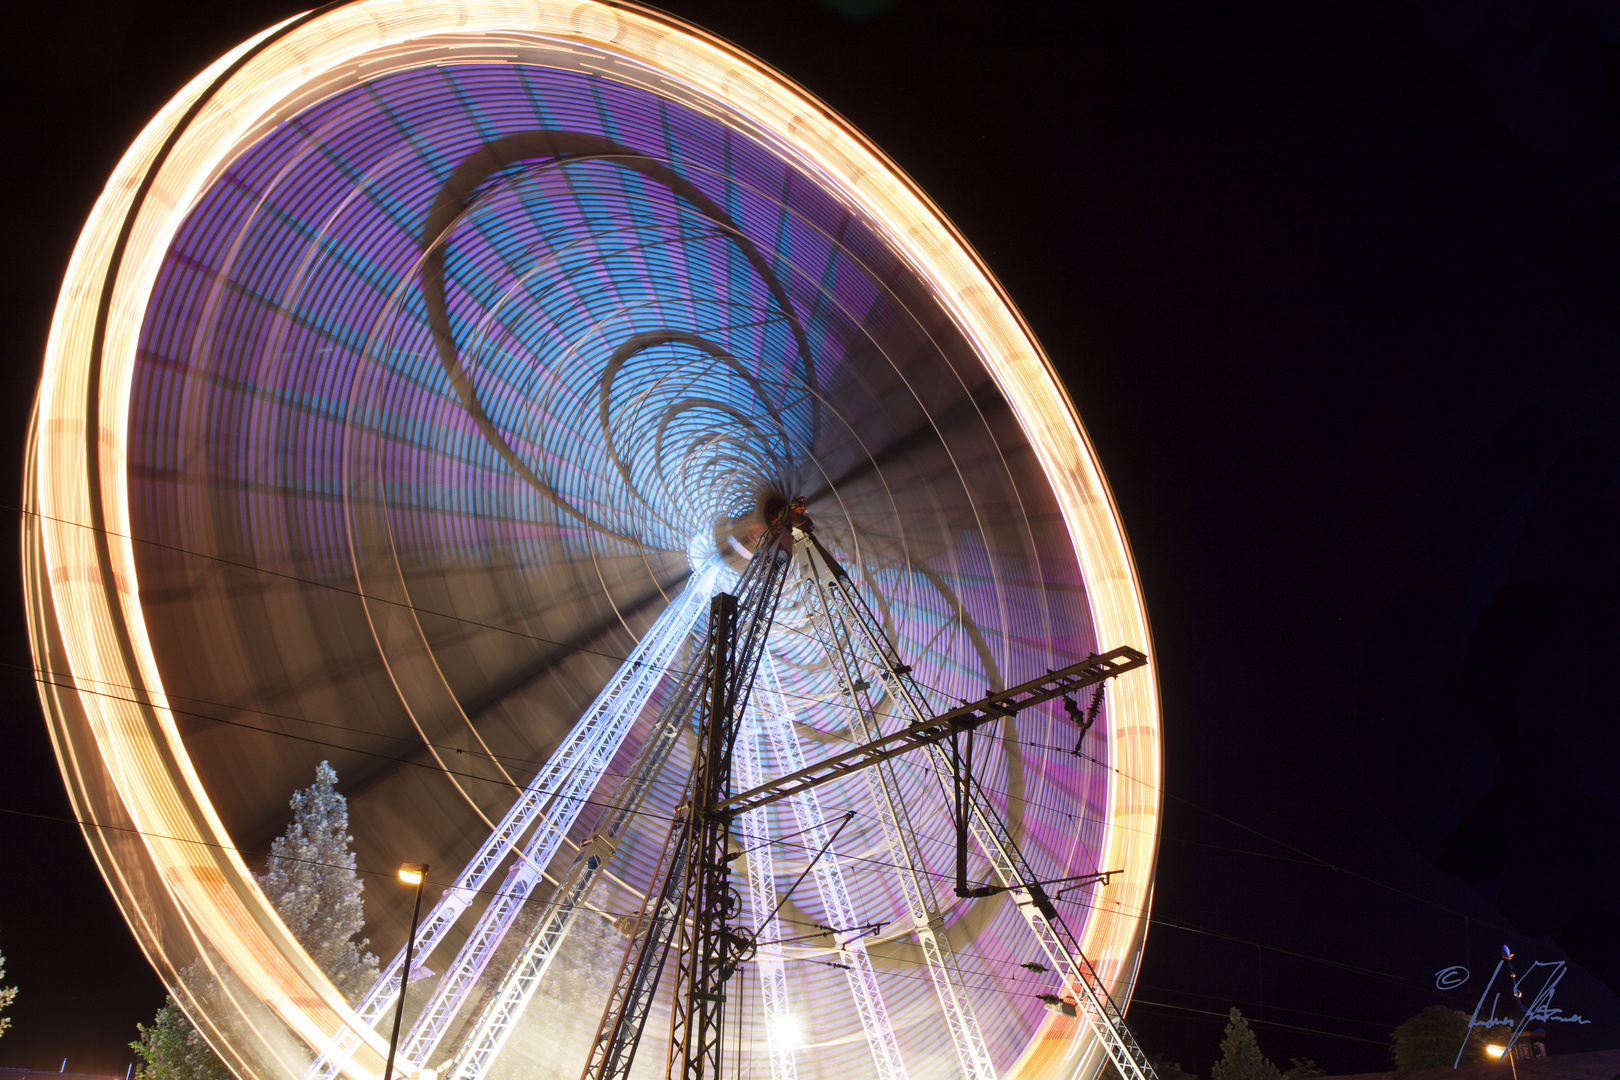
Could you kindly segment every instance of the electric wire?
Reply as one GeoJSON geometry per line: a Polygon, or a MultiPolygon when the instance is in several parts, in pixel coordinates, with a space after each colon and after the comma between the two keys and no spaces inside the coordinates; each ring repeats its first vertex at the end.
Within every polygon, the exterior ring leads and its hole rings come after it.
{"type": "MultiPolygon", "coordinates": [[[[1397,976],[1355,966],[1271,944],[1176,922],[1150,915],[1152,922],[1167,928],[1214,937],[1263,948],[1282,955],[1287,955],[1411,987],[1415,985],[1397,976]]],[[[176,709],[171,706],[171,711],[184,715],[259,732],[387,760],[434,772],[442,771],[435,764],[375,752],[289,733],[176,709]]],[[[877,869],[890,870],[900,869],[900,865],[890,860],[869,856],[840,853],[837,857],[840,861],[864,863],[877,869]]],[[[926,829],[916,831],[918,838],[937,848],[954,850],[954,838],[947,838],[926,829]]],[[[954,875],[924,867],[909,868],[943,884],[954,884],[954,875]]],[[[583,797],[576,800],[588,806],[607,811],[616,811],[622,809],[616,804],[602,800],[583,797]]],[[[630,810],[630,814],[652,819],[661,824],[672,822],[674,817],[647,810],[630,810]]],[[[503,788],[514,788],[517,786],[498,779],[470,773],[458,772],[463,778],[484,781],[503,788]]],[[[771,837],[767,842],[783,847],[809,851],[809,846],[792,842],[790,834],[784,837],[771,837]]],[[[137,703],[135,698],[126,698],[65,683],[49,683],[61,687],[137,703]]],[[[1062,898],[1055,902],[1079,906],[1083,910],[1092,910],[1098,905],[1088,900],[1062,898]]],[[[673,781],[660,780],[653,782],[673,792],[683,786],[673,781]]],[[[602,774],[623,778],[627,773],[610,770],[595,770],[602,774]]],[[[499,891],[479,890],[478,895],[502,895],[499,891]]],[[[1326,862],[1320,860],[1303,864],[1318,867],[1327,866],[1326,862]]],[[[1139,915],[1144,912],[1138,908],[1126,908],[1127,913],[1139,915]]],[[[1236,850],[1213,845],[1200,845],[1222,850],[1236,850]]],[[[0,666],[18,668],[22,666],[0,662],[0,666]]],[[[856,811],[856,816],[864,819],[870,816],[856,811]]],[[[1263,857],[1263,853],[1241,852],[1263,857]]],[[[243,851],[247,854],[260,855],[264,853],[243,851]]],[[[1197,841],[1185,841],[1197,845],[1197,841]]],[[[375,872],[387,876],[386,872],[375,872]]]]}
{"type": "MultiPolygon", "coordinates": [[[[1076,752],[1071,748],[1005,736],[993,730],[981,733],[988,740],[1007,742],[1030,749],[1082,759],[1094,765],[1125,776],[1150,790],[1303,857],[1285,860],[1301,865],[1317,867],[1348,876],[1462,919],[1471,924],[1483,924],[1501,933],[1507,933],[1522,940],[1529,940],[1514,932],[1461,912],[1345,867],[1173,793],[1140,777],[1130,776],[1114,766],[1089,754],[1076,752]]],[[[560,641],[510,627],[366,595],[359,589],[193,550],[151,539],[125,535],[102,529],[110,535],[196,558],[231,566],[303,585],[326,589],[372,601],[407,608],[417,613],[453,621],[479,629],[489,630],[553,646],[567,651],[596,656],[621,664],[628,663],[628,658],[608,651],[573,642],[560,641]]],[[[437,772],[452,772],[464,778],[509,787],[517,786],[470,773],[440,768],[432,764],[411,759],[257,726],[206,714],[175,708],[170,704],[171,711],[207,721],[280,736],[321,746],[426,769],[437,772]]],[[[1279,953],[1409,986],[1407,981],[1383,972],[1377,972],[1221,932],[1198,928],[1155,917],[1152,922],[1169,928],[1252,945],[1279,953]]],[[[408,736],[365,730],[328,722],[223,703],[206,702],[214,706],[317,727],[332,728],[364,736],[414,744],[421,742],[408,736]]],[[[542,761],[517,755],[469,752],[464,748],[440,744],[433,744],[441,749],[517,764],[542,765],[542,761]]],[[[851,703],[831,700],[828,696],[789,691],[784,688],[785,696],[813,702],[821,707],[854,712],[857,707],[851,703]]],[[[1172,838],[1179,843],[1224,850],[1260,858],[1281,859],[1285,857],[1240,849],[1223,848],[1217,845],[1172,838]]],[[[1050,812],[1062,813],[1074,820],[1074,814],[1002,791],[985,788],[1003,799],[1014,799],[1050,812]]],[[[57,687],[118,698],[114,694],[88,689],[75,680],[73,684],[41,679],[57,687]]],[[[842,859],[858,860],[882,867],[894,868],[894,863],[869,857],[838,856],[842,859]]],[[[670,675],[689,675],[691,671],[666,664],[661,670],[670,675]]],[[[19,514],[37,516],[48,520],[63,521],[31,510],[8,507],[19,514]]],[[[71,820],[82,826],[115,829],[119,827],[68,819],[51,820],[71,820]]],[[[875,706],[874,711],[879,716],[892,719],[898,714],[875,706]]],[[[847,742],[855,741],[837,732],[822,731],[824,735],[847,742]]],[[[804,636],[806,632],[784,624],[782,631],[804,636]]],[[[96,528],[84,523],[67,521],[61,523],[88,529],[96,528]]],[[[800,846],[787,843],[785,838],[774,838],[770,841],[787,847],[800,846]]],[[[949,876],[918,868],[936,879],[944,880],[949,876]]],[[[163,695],[167,698],[194,701],[202,700],[179,695],[163,695]]],[[[499,895],[499,890],[477,890],[478,895],[499,895]]],[[[608,804],[586,799],[587,804],[610,809],[608,804]]],[[[937,845],[945,843],[943,838],[928,836],[928,840],[937,845]]],[[[925,686],[928,691],[946,697],[937,687],[925,686]]],[[[29,815],[21,811],[5,810],[6,813],[43,817],[49,815],[29,815]]],[[[119,698],[137,704],[148,704],[136,698],[119,698]]],[[[59,673],[35,671],[36,678],[59,673]]],[[[1178,1008],[1167,1004],[1141,1002],[1166,1008],[1178,1008]]],[[[655,781],[672,789],[675,785],[669,781],[655,781]]],[[[610,770],[603,770],[601,775],[623,775],[610,770]]],[[[664,817],[644,811],[637,811],[645,816],[664,817]]],[[[242,851],[242,853],[264,857],[262,853],[242,851]]],[[[132,693],[138,692],[134,687],[125,687],[132,693]]],[[[382,872],[356,870],[360,872],[378,874],[382,872]]],[[[888,702],[885,694],[879,702],[888,702]]],[[[5,667],[21,667],[5,663],[5,667]]],[[[1062,901],[1068,903],[1083,903],[1079,901],[1062,901]]]]}

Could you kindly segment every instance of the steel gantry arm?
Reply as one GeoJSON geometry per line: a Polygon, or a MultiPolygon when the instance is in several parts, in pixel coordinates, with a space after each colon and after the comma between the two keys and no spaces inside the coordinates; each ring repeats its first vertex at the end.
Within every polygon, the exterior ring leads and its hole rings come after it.
{"type": "Polygon", "coordinates": [[[1030,706],[1058,698],[1146,664],[1146,656],[1132,647],[1121,647],[1051,672],[1046,676],[994,694],[868,742],[859,744],[721,801],[720,808],[734,814],[770,804],[871,767],[920,748],[938,746],[955,736],[971,731],[1030,706]]]}
{"type": "Polygon", "coordinates": [[[873,768],[911,750],[924,749],[943,785],[963,783],[967,829],[987,858],[1004,891],[1009,891],[1038,942],[1064,980],[1107,1055],[1126,1080],[1157,1080],[1154,1072],[1103,981],[1083,954],[1000,818],[969,777],[957,777],[942,744],[956,736],[1017,713],[1019,709],[1064,696],[1147,663],[1144,653],[1124,646],[935,716],[921,688],[838,561],[804,527],[799,534],[813,550],[807,554],[821,592],[896,704],[912,719],[902,731],[878,738],[724,801],[723,807],[734,813],[765,805],[857,771],[873,768]]]}
{"type": "MultiPolygon", "coordinates": [[[[704,616],[722,568],[717,558],[694,574],[676,602],[666,609],[529,784],[421,923],[414,944],[415,963],[424,963],[463,913],[490,883],[531,826],[538,824],[535,834],[515,865],[520,878],[507,880],[499,898],[529,893],[551,859],[634,722],[704,616]]],[[[497,924],[498,934],[481,925],[483,946],[470,953],[465,949],[439,986],[460,987],[454,998],[458,1006],[473,981],[462,976],[475,967],[481,971],[491,950],[509,926],[517,906],[504,902],[480,922],[497,924]]],[[[373,1026],[390,1010],[399,992],[403,948],[354,1008],[361,1025],[373,1026]]],[[[330,1080],[339,1072],[337,1062],[352,1053],[362,1040],[358,1032],[346,1030],[336,1035],[339,1053],[320,1055],[306,1074],[306,1080],[330,1080]]],[[[435,994],[435,1039],[455,1010],[442,1006],[450,991],[435,994]]]]}

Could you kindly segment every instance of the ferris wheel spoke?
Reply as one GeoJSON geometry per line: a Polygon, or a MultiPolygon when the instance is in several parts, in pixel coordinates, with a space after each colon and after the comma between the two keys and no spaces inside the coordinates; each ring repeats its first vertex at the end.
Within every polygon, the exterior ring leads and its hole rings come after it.
{"type": "Polygon", "coordinates": [[[652,648],[639,657],[633,654],[575,728],[581,735],[578,752],[566,743],[553,757],[564,756],[565,765],[548,764],[548,770],[562,774],[547,808],[497,896],[489,904],[413,1026],[401,1050],[406,1060],[423,1064],[435,1049],[510,929],[517,914],[557,852],[667,668],[700,619],[717,570],[697,575],[670,610],[673,614],[655,626],[652,648]]]}
{"type": "Polygon", "coordinates": [[[483,1080],[512,1031],[540,987],[597,883],[605,873],[627,824],[637,816],[669,758],[692,711],[694,700],[702,685],[701,670],[689,670],[681,686],[660,711],[647,740],[615,790],[601,801],[613,810],[605,825],[585,844],[555,890],[548,915],[537,924],[491,1000],[476,1019],[448,1074],[452,1080],[483,1080]]]}

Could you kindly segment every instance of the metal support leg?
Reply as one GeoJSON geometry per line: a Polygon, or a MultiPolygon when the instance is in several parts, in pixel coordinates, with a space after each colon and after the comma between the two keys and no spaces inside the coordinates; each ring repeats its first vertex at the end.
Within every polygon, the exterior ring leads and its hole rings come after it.
{"type": "MultiPolygon", "coordinates": [[[[1126,1080],[1158,1080],[1154,1071],[1104,983],[1042,889],[1004,823],[979,792],[970,788],[968,803],[968,830],[989,861],[994,874],[1009,891],[1039,944],[1057,971],[1110,1059],[1126,1080]]],[[[822,590],[850,626],[858,648],[899,707],[916,723],[936,715],[927,698],[842,567],[815,544],[821,565],[817,567],[822,590]]],[[[936,744],[928,746],[929,762],[942,784],[955,784],[948,751],[936,744]]]]}
{"type": "Polygon", "coordinates": [[[737,600],[724,592],[716,596],[711,610],[705,710],[699,732],[699,750],[693,785],[692,825],[686,851],[685,890],[677,921],[676,969],[667,1064],[669,1080],[720,1080],[724,1052],[723,1027],[726,984],[733,973],[743,943],[733,927],[740,905],[729,881],[729,821],[707,810],[729,787],[736,724],[730,695],[737,644],[737,600]]]}
{"type": "MultiPolygon", "coordinates": [[[[936,896],[891,763],[885,762],[865,772],[882,830],[893,853],[915,936],[921,948],[964,1074],[970,1080],[996,1080],[994,1064],[980,1030],[967,989],[966,980],[947,935],[936,896]]],[[[814,576],[814,564],[807,563],[808,581],[820,603],[819,631],[829,662],[853,710],[853,727],[862,741],[873,741],[883,734],[866,692],[867,685],[853,666],[856,659],[854,633],[837,604],[814,576]]]]}
{"type": "MultiPolygon", "coordinates": [[[[749,896],[756,949],[755,962],[759,975],[767,1051],[773,1080],[797,1080],[793,1048],[785,1037],[794,1022],[789,1004],[781,943],[782,933],[775,884],[775,862],[770,841],[769,813],[763,809],[741,815],[739,838],[748,850],[744,857],[750,887],[749,896]]],[[[764,735],[761,714],[766,703],[756,695],[756,704],[745,718],[735,747],[734,766],[738,786],[748,790],[763,781],[760,744],[764,735]]]]}
{"type": "MultiPolygon", "coordinates": [[[[704,615],[722,566],[716,559],[693,576],[679,598],[660,617],[509,810],[500,823],[423,921],[415,938],[414,953],[424,963],[482,889],[486,887],[531,825],[541,822],[518,863],[521,879],[510,884],[526,893],[533,888],[640,712],[704,615]]],[[[456,1008],[509,926],[517,906],[487,912],[473,936],[482,943],[471,955],[466,949],[446,974],[424,1016],[435,1015],[433,1039],[414,1039],[418,1051],[406,1060],[420,1062],[454,1013],[442,1000],[454,991],[456,1008]]],[[[354,1009],[360,1024],[373,1027],[394,1003],[400,987],[398,971],[403,949],[354,1009]]],[[[361,1041],[359,1035],[346,1029],[335,1037],[341,1053],[316,1058],[304,1080],[331,1080],[339,1072],[335,1061],[351,1054],[361,1041]]]]}
{"type": "MultiPolygon", "coordinates": [[[[847,931],[836,937],[855,1008],[871,1049],[876,1080],[907,1080],[906,1071],[862,934],[851,929],[862,925],[856,913],[839,859],[832,850],[825,817],[817,794],[812,790],[788,798],[806,850],[825,851],[812,870],[825,915],[835,927],[847,931]]],[[[768,653],[762,664],[758,718],[772,746],[780,770],[789,774],[805,767],[802,749],[793,727],[794,714],[783,693],[774,662],[768,653]]]]}
{"type": "Polygon", "coordinates": [[[679,852],[662,872],[658,903],[644,912],[641,922],[652,925],[657,933],[638,931],[615,983],[583,1080],[614,1080],[629,1073],[645,1024],[647,1012],[673,938],[679,937],[667,1074],[691,1080],[719,1080],[723,1046],[724,986],[751,943],[731,925],[737,905],[729,885],[728,816],[714,808],[728,791],[735,740],[780,597],[788,559],[782,544],[783,525],[768,528],[738,584],[740,599],[720,592],[711,606],[705,656],[698,754],[687,806],[683,841],[670,847],[679,852]]]}
{"type": "Polygon", "coordinates": [[[661,889],[649,898],[632,933],[582,1075],[582,1080],[625,1080],[629,1075],[654,995],[680,922],[679,905],[684,888],[691,831],[688,805],[674,824],[660,865],[661,889]]]}

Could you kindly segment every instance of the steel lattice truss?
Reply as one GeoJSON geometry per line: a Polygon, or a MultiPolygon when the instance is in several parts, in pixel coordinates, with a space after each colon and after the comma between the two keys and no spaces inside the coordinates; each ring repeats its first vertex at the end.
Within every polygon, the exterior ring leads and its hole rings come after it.
{"type": "MultiPolygon", "coordinates": [[[[1129,649],[1112,661],[1099,658],[972,706],[940,710],[931,703],[843,568],[817,541],[802,513],[794,525],[766,530],[733,595],[715,591],[723,575],[718,561],[696,577],[598,699],[425,921],[416,941],[424,960],[532,822],[534,830],[402,1044],[405,1058],[424,1066],[563,840],[665,668],[700,630],[708,642],[652,725],[652,735],[606,801],[617,809],[604,829],[579,848],[553,892],[554,900],[473,1024],[452,1064],[455,1080],[483,1080],[613,855],[618,834],[643,803],[682,730],[695,729],[703,754],[659,861],[661,886],[637,916],[584,1073],[586,1080],[628,1077],[671,951],[677,956],[676,1005],[666,1071],[685,1080],[722,1076],[725,988],[741,962],[759,959],[767,1023],[789,1018],[764,807],[788,798],[808,843],[825,856],[834,843],[814,789],[855,770],[864,772],[898,881],[964,1076],[992,1080],[996,1073],[977,1026],[968,984],[943,931],[942,911],[893,769],[907,750],[925,754],[941,801],[959,797],[957,768],[945,751],[945,738],[1132,668],[1143,658],[1129,649]],[[768,644],[775,611],[791,578],[810,602],[807,624],[852,708],[862,745],[817,766],[805,766],[768,644]],[[743,926],[729,871],[734,834],[756,852],[748,866],[754,909],[752,934],[743,926]],[[901,732],[886,733],[870,695],[875,684],[906,720],[901,732]],[[782,769],[776,779],[765,776],[760,752],[767,741],[782,769]]],[[[1123,1076],[1144,1080],[1153,1074],[1120,1013],[1073,940],[994,809],[968,783],[966,828],[1027,921],[1033,936],[1123,1076]]],[[[852,999],[870,1044],[875,1072],[886,1080],[907,1075],[863,943],[864,934],[835,855],[813,865],[824,907],[834,919],[852,999]]],[[[398,962],[362,1001],[362,1014],[380,1018],[398,993],[398,962]]],[[[791,1048],[772,1049],[773,1077],[795,1077],[791,1048]]]]}

